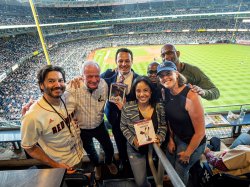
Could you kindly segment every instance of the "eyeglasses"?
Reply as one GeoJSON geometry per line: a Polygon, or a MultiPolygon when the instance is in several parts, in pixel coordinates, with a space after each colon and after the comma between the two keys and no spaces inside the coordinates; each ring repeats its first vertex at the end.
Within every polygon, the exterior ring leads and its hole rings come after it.
{"type": "Polygon", "coordinates": [[[167,76],[171,76],[172,75],[172,71],[166,71],[162,72],[157,76],[162,79],[163,77],[167,76]]]}
{"type": "Polygon", "coordinates": [[[175,51],[166,51],[160,54],[162,55],[160,56],[165,57],[167,55],[171,55],[175,54],[175,51]]]}
{"type": "Polygon", "coordinates": [[[150,74],[157,74],[157,70],[148,70],[147,73],[150,74]]]}

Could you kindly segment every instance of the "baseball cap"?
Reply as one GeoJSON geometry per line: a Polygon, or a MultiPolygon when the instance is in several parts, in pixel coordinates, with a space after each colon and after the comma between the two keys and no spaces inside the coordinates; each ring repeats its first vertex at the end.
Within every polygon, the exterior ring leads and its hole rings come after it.
{"type": "Polygon", "coordinates": [[[164,62],[159,65],[158,64],[157,70],[157,74],[158,76],[161,72],[166,71],[177,71],[177,67],[176,66],[173,62],[169,61],[164,61],[164,62]]]}

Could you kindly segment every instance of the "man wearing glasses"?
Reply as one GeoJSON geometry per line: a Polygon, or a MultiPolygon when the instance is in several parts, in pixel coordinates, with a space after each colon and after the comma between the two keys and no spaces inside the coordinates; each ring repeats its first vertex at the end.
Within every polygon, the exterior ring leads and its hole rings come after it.
{"type": "Polygon", "coordinates": [[[160,63],[154,62],[153,62],[148,65],[147,74],[149,78],[153,84],[157,84],[158,81],[159,83],[157,76],[157,68],[159,64],[160,63]]]}
{"type": "Polygon", "coordinates": [[[157,76],[157,68],[159,64],[160,63],[153,61],[155,62],[150,63],[148,66],[147,71],[147,75],[153,84],[154,88],[154,89],[157,93],[156,96],[157,94],[157,99],[161,100],[162,96],[162,91],[161,91],[163,87],[161,85],[159,82],[159,80],[157,76]]]}
{"type": "Polygon", "coordinates": [[[180,55],[180,51],[177,51],[173,44],[165,44],[161,49],[161,56],[164,62],[165,61],[170,61],[174,62],[176,66],[178,71],[187,78],[187,83],[189,83],[192,89],[192,91],[196,92],[203,98],[207,100],[211,100],[218,99],[220,95],[220,93],[218,89],[212,82],[207,75],[203,72],[197,67],[187,63],[182,62],[181,63],[179,59],[180,55]]]}

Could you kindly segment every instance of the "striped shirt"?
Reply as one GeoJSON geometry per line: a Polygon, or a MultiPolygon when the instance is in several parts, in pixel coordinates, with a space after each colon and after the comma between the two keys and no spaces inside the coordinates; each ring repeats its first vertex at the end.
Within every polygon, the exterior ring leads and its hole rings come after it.
{"type": "Polygon", "coordinates": [[[99,126],[103,120],[104,116],[104,108],[106,101],[108,97],[108,87],[104,79],[100,79],[100,82],[97,89],[93,90],[92,94],[83,82],[81,82],[80,87],[77,91],[75,95],[76,99],[78,102],[76,117],[79,125],[81,129],[93,129],[99,126]]]}
{"type": "MultiPolygon", "coordinates": [[[[135,122],[140,120],[139,115],[139,110],[136,101],[130,101],[125,104],[122,110],[121,116],[121,120],[120,127],[123,134],[129,143],[133,146],[134,146],[133,142],[136,136],[134,125],[135,122]]],[[[160,142],[163,142],[165,139],[166,134],[167,130],[167,127],[165,119],[165,111],[164,107],[162,103],[157,103],[155,108],[156,110],[158,126],[158,130],[157,130],[156,134],[158,134],[160,139],[160,142]]]]}

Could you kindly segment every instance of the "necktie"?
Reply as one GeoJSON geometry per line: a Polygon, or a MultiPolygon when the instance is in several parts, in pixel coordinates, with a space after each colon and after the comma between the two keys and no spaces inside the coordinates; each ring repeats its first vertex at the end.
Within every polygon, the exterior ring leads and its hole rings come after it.
{"type": "Polygon", "coordinates": [[[125,77],[122,75],[121,74],[119,81],[119,83],[124,83],[125,77]]]}

